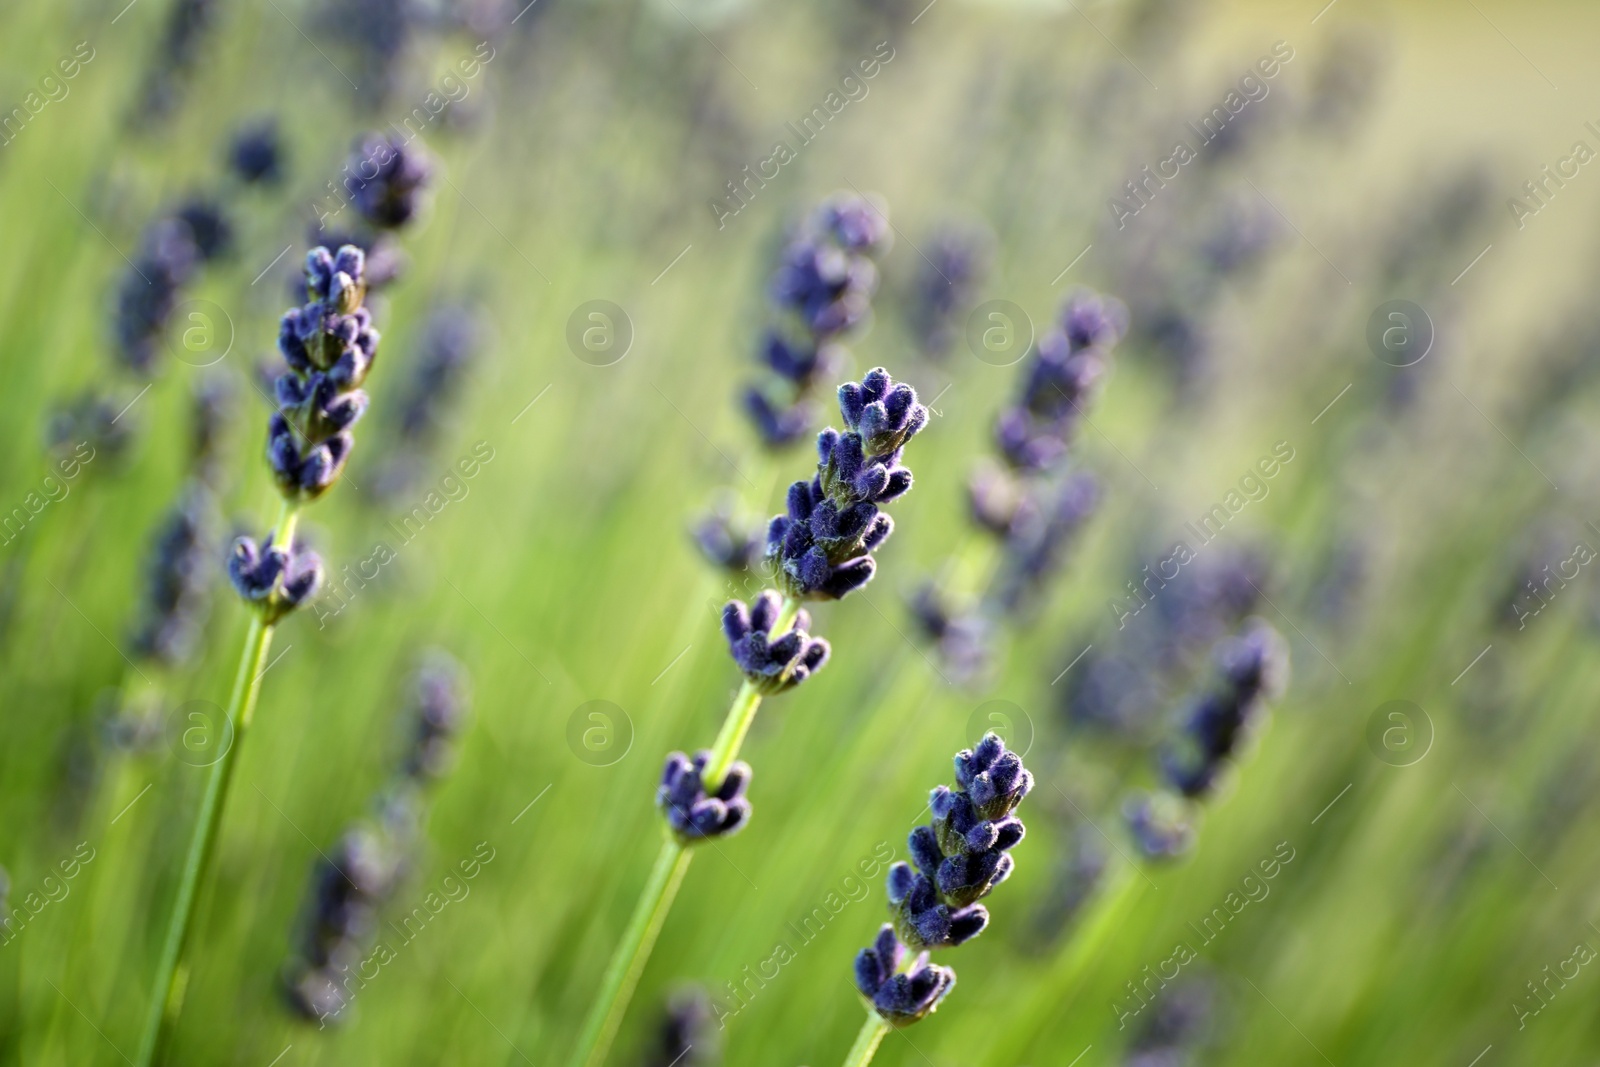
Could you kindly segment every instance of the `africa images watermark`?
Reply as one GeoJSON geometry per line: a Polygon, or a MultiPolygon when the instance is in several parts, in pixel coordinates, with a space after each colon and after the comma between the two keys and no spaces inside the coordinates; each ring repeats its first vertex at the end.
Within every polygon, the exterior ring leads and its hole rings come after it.
{"type": "Polygon", "coordinates": [[[1132,579],[1127,583],[1128,595],[1109,600],[1108,607],[1116,621],[1119,630],[1126,628],[1128,620],[1140,614],[1169,582],[1178,578],[1182,568],[1198,557],[1199,551],[1219,537],[1228,523],[1250,504],[1266,499],[1271,490],[1270,482],[1295,458],[1296,452],[1286,440],[1274,444],[1270,454],[1262,457],[1240,477],[1237,489],[1229,489],[1221,501],[1211,506],[1197,521],[1185,523],[1184,531],[1194,539],[1194,545],[1183,539],[1177,541],[1167,556],[1157,562],[1154,574],[1148,564],[1142,568],[1142,579],[1136,584],[1132,579]]]}
{"type": "Polygon", "coordinates": [[[829,924],[851,904],[863,901],[871,894],[871,884],[878,875],[895,857],[895,849],[886,841],[880,841],[869,856],[859,861],[854,868],[860,874],[848,873],[840,880],[838,889],[827,892],[822,901],[796,922],[790,921],[786,926],[794,936],[794,943],[780,939],[766,958],[753,966],[745,965],[738,980],[725,981],[726,998],[714,997],[711,1005],[720,1029],[726,1028],[727,1020],[743,1011],[767,985],[778,977],[783,967],[797,958],[797,951],[817,938],[829,924]]]}
{"type": "Polygon", "coordinates": [[[768,183],[780,175],[782,168],[798,158],[799,151],[817,138],[832,120],[842,113],[849,104],[865,99],[870,90],[868,84],[897,54],[887,40],[876,45],[872,54],[858,61],[852,71],[841,78],[838,89],[829,91],[821,102],[799,119],[799,125],[792,121],[784,124],[796,143],[793,148],[787,140],[775,140],[771,153],[766,157],[741,169],[742,179],[726,181],[727,195],[708,202],[719,231],[725,228],[727,220],[739,214],[768,183]]]}
{"type": "Polygon", "coordinates": [[[1270,81],[1281,72],[1282,66],[1294,60],[1295,50],[1281,39],[1239,79],[1236,90],[1230,89],[1219,104],[1201,118],[1199,125],[1192,121],[1185,123],[1196,139],[1194,148],[1185,137],[1178,140],[1169,155],[1155,164],[1142,166],[1137,177],[1124,183],[1126,198],[1111,197],[1108,206],[1118,230],[1124,229],[1129,219],[1139,214],[1168,182],[1177,179],[1185,166],[1197,159],[1205,147],[1225,134],[1230,123],[1253,103],[1264,101],[1270,92],[1270,81]]]}
{"type": "Polygon", "coordinates": [[[92,445],[85,441],[79,443],[71,454],[57,459],[55,465],[59,478],[54,474],[46,475],[41,482],[42,493],[31,491],[25,495],[21,504],[13,507],[8,513],[0,513],[0,544],[9,545],[21,534],[28,524],[51,504],[63,500],[70,493],[71,483],[86,465],[95,458],[96,452],[92,445]]]}
{"type": "MultiPolygon", "coordinates": [[[[401,548],[411,543],[451,504],[463,501],[470,493],[470,483],[495,457],[495,449],[485,440],[479,440],[469,454],[456,462],[455,470],[441,476],[435,489],[430,489],[417,504],[388,523],[401,548]]],[[[376,541],[368,556],[356,562],[354,574],[349,563],[344,565],[338,575],[331,575],[313,605],[319,629],[325,628],[329,620],[338,616],[368,585],[379,577],[383,568],[398,558],[398,551],[387,540],[376,541]]]]}
{"type": "Polygon", "coordinates": [[[56,61],[55,68],[60,74],[48,73],[38,79],[37,90],[27,92],[20,104],[11,108],[8,112],[0,112],[0,147],[10,145],[33,120],[51,103],[58,103],[66,99],[70,92],[70,83],[96,56],[96,51],[88,40],[77,42],[70,54],[56,61]]]}
{"type": "Polygon", "coordinates": [[[1198,927],[1192,920],[1187,926],[1196,936],[1196,943],[1181,939],[1166,958],[1142,969],[1140,979],[1128,981],[1125,986],[1128,996],[1126,1002],[1113,1001],[1110,1008],[1118,1020],[1120,1031],[1154,1001],[1161,990],[1178,978],[1182,968],[1199,957],[1198,949],[1209,945],[1253,903],[1263,902],[1271,892],[1270,883],[1296,858],[1297,852],[1287,840],[1275,844],[1272,855],[1259,861],[1254,869],[1240,880],[1238,889],[1229,891],[1221,902],[1203,916],[1198,927]]]}

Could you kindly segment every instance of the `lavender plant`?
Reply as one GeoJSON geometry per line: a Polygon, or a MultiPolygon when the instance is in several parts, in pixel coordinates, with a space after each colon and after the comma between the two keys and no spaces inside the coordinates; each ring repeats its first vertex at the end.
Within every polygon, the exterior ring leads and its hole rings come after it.
{"type": "Polygon", "coordinates": [[[1100,505],[1099,480],[1072,462],[1071,450],[1109,368],[1112,351],[1127,329],[1127,310],[1117,301],[1082,289],[1067,298],[1056,324],[1040,337],[1027,357],[1020,394],[995,420],[994,443],[998,460],[979,464],[968,485],[968,513],[975,526],[999,546],[999,566],[969,606],[930,581],[912,596],[912,613],[923,635],[935,643],[953,674],[965,680],[980,676],[990,663],[992,638],[1006,618],[1021,615],[1058,567],[1069,546],[1100,505]]]}
{"type": "Polygon", "coordinates": [[[943,361],[960,338],[964,320],[992,267],[994,235],[985,228],[966,228],[951,226],[936,232],[924,245],[925,257],[918,269],[906,311],[908,323],[923,353],[931,359],[943,361]]]}
{"type": "Polygon", "coordinates": [[[351,430],[367,408],[367,395],[359,388],[373,365],[379,337],[364,306],[364,256],[359,248],[344,246],[335,253],[319,246],[306,259],[306,304],[284,313],[278,346],[289,368],[277,381],[278,409],[269,420],[267,462],[283,501],[278,520],[263,542],[240,536],[228,560],[228,577],[253,613],[226,713],[233,730],[233,743],[212,767],[188,849],[156,975],[154,991],[137,1063],[149,1067],[164,1053],[183,1006],[195,901],[206,874],[220,825],[232,772],[253,717],[264,663],[276,625],[313,595],[322,580],[322,564],[317,555],[294,538],[300,509],[328,491],[339,479],[355,442],[351,430]]]}
{"type": "Polygon", "coordinates": [[[864,197],[839,192],[823,202],[784,250],[769,289],[777,319],[764,332],[759,351],[766,378],[746,387],[744,397],[746,412],[766,447],[777,449],[793,443],[809,431],[816,417],[813,395],[818,384],[837,374],[848,354],[839,341],[867,320],[878,283],[876,260],[889,250],[893,240],[884,205],[864,197]]]}
{"type": "Polygon", "coordinates": [[[1010,850],[1024,838],[1024,825],[1012,812],[1033,787],[1033,776],[995,733],[988,733],[974,749],[960,751],[954,759],[957,787],[937,786],[930,795],[931,825],[918,825],[908,837],[908,848],[915,865],[896,863],[888,870],[887,889],[891,921],[882,927],[876,939],[855,958],[856,987],[866,1001],[869,1015],[845,1061],[845,1067],[866,1067],[887,1031],[912,1025],[934,1012],[956,982],[955,971],[928,961],[931,949],[957,946],[977,936],[988,925],[989,911],[979,902],[1010,875],[1015,865],[1010,850]]]}
{"type": "Polygon", "coordinates": [[[350,973],[370,947],[380,907],[395,893],[411,866],[425,812],[424,790],[442,780],[453,760],[455,744],[467,720],[469,702],[464,671],[453,658],[435,650],[425,656],[411,683],[412,693],[403,717],[407,738],[394,775],[374,803],[378,819],[350,826],[333,850],[316,864],[300,923],[297,954],[285,970],[282,981],[289,1005],[302,1019],[322,1024],[341,1020],[352,999],[350,973]]]}
{"type": "MultiPolygon", "coordinates": [[[[1214,792],[1275,699],[1287,685],[1288,646],[1273,627],[1257,618],[1246,621],[1239,633],[1220,642],[1214,653],[1217,676],[1214,686],[1191,700],[1182,712],[1176,732],[1161,751],[1158,764],[1166,787],[1130,799],[1123,812],[1139,856],[1146,862],[1165,862],[1180,856],[1192,846],[1202,805],[1214,792]]],[[[989,1052],[994,1062],[1015,1062],[1022,1056],[1033,1033],[1061,999],[1077,990],[1083,974],[1115,931],[1122,927],[1144,884],[1130,864],[1102,884],[1094,902],[1040,984],[1040,993],[1016,1011],[1014,1023],[989,1052]]]]}
{"type": "MultiPolygon", "coordinates": [[[[792,690],[821,669],[831,652],[826,641],[808,633],[810,622],[801,601],[840,599],[869,582],[877,566],[872,554],[892,532],[893,523],[882,507],[911,489],[912,472],[901,463],[904,445],[925,426],[929,414],[909,385],[895,382],[885,369],[875,368],[858,383],[847,383],[837,390],[845,432],[827,428],[818,437],[819,460],[815,477],[790,485],[786,513],[774,517],[768,527],[765,558],[779,588],[762,592],[752,604],[730,602],[723,611],[723,629],[732,656],[744,679],[712,747],[690,757],[682,752],[669,753],[655,800],[666,823],[666,839],[621,942],[611,960],[570,1062],[575,1067],[601,1067],[697,844],[737,832],[749,823],[752,809],[747,794],[753,770],[736,757],[763,698],[792,690]]],[[[845,220],[841,231],[863,240],[845,220]]]]}
{"type": "Polygon", "coordinates": [[[1287,645],[1275,629],[1261,619],[1253,619],[1236,635],[1220,643],[1214,655],[1217,680],[1213,688],[1194,699],[1185,710],[1177,730],[1160,751],[1159,763],[1166,790],[1132,798],[1126,809],[1130,830],[1146,858],[1164,859],[1183,854],[1192,844],[1200,803],[1211,795],[1232,761],[1266,713],[1267,705],[1283,691],[1288,677],[1287,645]]]}

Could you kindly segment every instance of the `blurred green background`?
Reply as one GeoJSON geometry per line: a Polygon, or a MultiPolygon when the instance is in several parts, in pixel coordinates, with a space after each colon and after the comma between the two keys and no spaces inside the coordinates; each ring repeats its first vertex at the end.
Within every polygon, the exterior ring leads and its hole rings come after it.
{"type": "MultiPolygon", "coordinates": [[[[692,980],[718,1001],[727,1064],[839,1062],[862,1018],[849,963],[882,922],[879,880],[802,946],[791,930],[880,847],[903,858],[905,834],[994,699],[1031,724],[1029,831],[984,937],[947,958],[960,982],[936,1016],[884,1044],[881,1064],[1101,1065],[1129,1060],[1116,1002],[1281,842],[1295,857],[1187,970],[1214,998],[1209,1024],[1174,1063],[1584,1064],[1600,1056],[1594,968],[1548,979],[1600,935],[1594,896],[1597,593],[1587,567],[1520,628],[1508,606],[1580,544],[1600,549],[1595,447],[1595,176],[1587,165],[1534,202],[1520,189],[1583,142],[1600,149],[1592,10],[1579,4],[1050,2],[622,2],[420,6],[380,67],[366,38],[394,5],[292,0],[218,5],[183,57],[166,45],[173,0],[68,0],[0,10],[0,102],[18,103],[82,41],[94,58],[0,147],[0,509],[23,505],[53,471],[51,414],[87,388],[109,398],[130,441],[120,458],[104,450],[0,549],[0,854],[20,916],[0,950],[0,1058],[29,1065],[118,1063],[133,1051],[203,774],[180,749],[186,701],[223,702],[247,618],[222,583],[193,661],[168,670],[129,657],[150,538],[181,485],[197,360],[167,353],[152,377],[119,368],[109,339],[112,299],[148,224],[194,190],[222,197],[237,227],[235,249],[187,291],[221,312],[233,347],[207,374],[234,383],[222,507],[228,528],[260,536],[277,510],[260,452],[267,407],[254,390],[319,200],[358,133],[399,120],[483,41],[495,56],[422,138],[442,165],[430,213],[403,237],[410,268],[375,304],[384,345],[346,485],[309,510],[304,527],[333,570],[364,560],[454,463],[485,441],[493,461],[325,627],[307,610],[282,626],[206,893],[177,1062],[243,1064],[558,1063],[566,1054],[658,846],[652,792],[666,751],[709,744],[737,682],[716,625],[729,582],[699,558],[687,529],[721,489],[768,515],[810,455],[761,453],[733,397],[750,371],[767,278],[786,229],[838,188],[882,193],[897,231],[870,332],[852,343],[855,375],[881,363],[933,401],[938,414],[906,458],[918,477],[866,593],[812,612],[834,658],[814,682],[763,709],[743,754],[755,767],[753,825],[693,865],[611,1060],[644,1064],[667,993],[692,980]],[[1144,742],[1073,724],[1062,705],[1080,651],[1143,653],[1107,605],[1279,441],[1296,457],[1222,536],[1269,559],[1262,614],[1290,639],[1295,677],[1263,738],[1205,821],[1193,857],[1159,869],[1079,989],[1053,988],[1085,850],[1123,867],[1122,795],[1153,778],[1144,742]],[[987,224],[996,240],[981,298],[1011,300],[1042,325],[1077,283],[1127,299],[1135,322],[1079,454],[1103,480],[1105,504],[981,685],[954,685],[915,634],[903,603],[920,580],[969,550],[962,488],[1019,373],[978,360],[963,341],[941,361],[921,352],[907,321],[928,236],[950,221],[987,224]],[[325,1031],[288,1013],[280,988],[313,863],[371,806],[402,750],[409,675],[427,646],[453,653],[471,676],[474,718],[428,812],[426,843],[384,917],[404,916],[483,842],[494,859],[325,1031]],[[432,307],[471,304],[488,336],[412,487],[386,498],[374,492],[432,307]],[[1237,146],[1181,173],[1119,231],[1108,204],[1280,40],[1294,50],[1237,146]],[[882,41],[895,56],[814,142],[720,229],[709,203],[882,41]],[[277,189],[244,190],[223,175],[231,132],[269,115],[282,124],[288,175],[277,189]],[[1420,364],[1388,367],[1366,342],[1373,309],[1399,298],[1426,308],[1437,336],[1420,364]],[[597,367],[568,348],[568,316],[597,298],[620,305],[633,331],[625,359],[597,367]],[[567,740],[597,699],[621,709],[600,756],[567,740]],[[784,941],[795,957],[741,1006],[728,991],[784,941]],[[1149,325],[1148,310],[1173,310],[1207,342],[1184,355],[1149,325]],[[1207,241],[1265,233],[1248,268],[1223,269],[1207,241]],[[1416,705],[1399,738],[1368,727],[1390,700],[1416,705]],[[140,745],[116,740],[135,712],[169,727],[140,745]]],[[[1154,676],[1156,721],[1206,676],[1203,647],[1154,676]]]]}

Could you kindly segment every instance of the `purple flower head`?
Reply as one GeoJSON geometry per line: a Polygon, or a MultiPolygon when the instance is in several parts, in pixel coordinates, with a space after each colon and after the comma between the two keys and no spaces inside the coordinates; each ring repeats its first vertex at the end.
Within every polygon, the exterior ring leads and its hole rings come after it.
{"type": "Polygon", "coordinates": [[[159,220],[145,233],[137,260],[118,286],[113,317],[113,340],[120,359],[132,370],[140,374],[148,373],[154,366],[171,318],[181,296],[180,289],[192,280],[203,259],[191,225],[181,218],[167,217],[159,220]]]}
{"type": "Polygon", "coordinates": [[[1169,860],[1185,854],[1193,845],[1195,832],[1193,803],[1183,798],[1164,791],[1133,796],[1125,803],[1123,811],[1129,830],[1142,854],[1149,860],[1169,860]]]}
{"type": "Polygon", "coordinates": [[[1091,473],[1079,472],[1053,485],[1042,486],[1033,494],[1023,499],[1013,517],[1006,541],[1006,557],[999,597],[1001,605],[1009,612],[1019,612],[1044,588],[1081,531],[1098,509],[1100,501],[1099,482],[1091,473]]]}
{"type": "Polygon", "coordinates": [[[247,185],[276,186],[282,180],[284,151],[280,132],[276,121],[270,118],[237,130],[230,143],[228,153],[228,166],[247,185]]]}
{"type": "Polygon", "coordinates": [[[194,197],[181,206],[175,214],[175,219],[188,229],[190,238],[201,260],[208,262],[226,256],[231,252],[234,241],[233,225],[220,204],[204,197],[194,197]]]}
{"type": "Polygon", "coordinates": [[[1129,325],[1128,308],[1120,301],[1083,288],[1070,293],[1059,316],[1061,330],[1074,352],[1090,347],[1108,348],[1119,342],[1126,333],[1129,325]]]}
{"type": "Polygon", "coordinates": [[[736,513],[732,497],[719,500],[708,514],[704,515],[691,531],[694,540],[704,557],[720,568],[735,572],[745,571],[752,567],[761,556],[764,548],[763,532],[759,524],[746,521],[736,513]]]}
{"type": "Polygon", "coordinates": [[[844,347],[835,343],[820,343],[813,339],[798,341],[786,337],[777,329],[769,329],[764,336],[760,354],[761,362],[777,376],[802,391],[810,390],[816,382],[833,377],[842,369],[846,353],[844,347]]]}
{"type": "Polygon", "coordinates": [[[708,794],[702,777],[711,757],[710,750],[701,750],[692,762],[681,752],[672,752],[667,758],[655,800],[680,844],[692,844],[705,839],[730,835],[743,827],[750,817],[751,806],[745,794],[751,775],[750,766],[742,761],[732,763],[718,788],[708,794]]]}
{"type": "Polygon", "coordinates": [[[889,869],[887,887],[892,922],[902,942],[916,948],[952,947],[976,936],[988,925],[989,911],[977,903],[1010,875],[1015,863],[1009,852],[1024,838],[1024,824],[1010,813],[1032,787],[1032,777],[1015,753],[1008,752],[998,736],[990,732],[973,750],[964,750],[956,755],[957,788],[935,787],[929,800],[933,823],[916,827],[907,838],[913,864],[897,863],[889,869]]]}
{"type": "Polygon", "coordinates": [[[774,403],[760,387],[746,386],[743,396],[745,409],[754,425],[763,444],[772,449],[778,449],[788,446],[806,435],[815,418],[815,405],[803,399],[786,406],[774,403]]]}
{"type": "Polygon", "coordinates": [[[887,216],[887,206],[880,197],[841,192],[832,195],[819,206],[810,222],[811,231],[827,238],[846,251],[878,258],[893,246],[893,232],[887,216]]]}
{"type": "Polygon", "coordinates": [[[402,773],[408,778],[419,781],[437,780],[444,775],[452,760],[455,740],[467,723],[469,705],[465,673],[460,664],[442,651],[434,650],[426,655],[414,678],[412,735],[402,765],[402,773]]]}
{"type": "Polygon", "coordinates": [[[829,647],[825,640],[808,636],[809,617],[803,610],[798,613],[790,630],[775,637],[771,633],[781,611],[782,598],[776,591],[766,590],[749,607],[738,601],[728,603],[723,610],[723,628],[733,657],[747,680],[762,694],[773,695],[790,690],[821,669],[828,659],[829,647]]]}
{"type": "Polygon", "coordinates": [[[1215,655],[1218,678],[1217,687],[1196,699],[1185,713],[1178,733],[1161,751],[1160,764],[1167,781],[1185,797],[1200,798],[1210,793],[1256,723],[1264,715],[1268,702],[1279,696],[1287,680],[1288,660],[1287,644],[1272,626],[1258,619],[1248,623],[1241,634],[1220,644],[1215,655]]]}
{"type": "Polygon", "coordinates": [[[269,533],[265,550],[252,539],[243,535],[236,539],[227,564],[229,577],[237,593],[260,614],[264,623],[272,625],[314,595],[321,583],[323,571],[319,555],[297,542],[291,550],[277,543],[274,532],[269,533]]]}
{"type": "Polygon", "coordinates": [[[963,750],[956,755],[954,763],[959,792],[968,794],[979,817],[988,820],[998,819],[1012,811],[1033,787],[1033,777],[1024,767],[1016,753],[1007,751],[1003,742],[997,734],[991,732],[986,735],[975,749],[963,750]]]}
{"type": "Polygon", "coordinates": [[[899,972],[907,950],[896,938],[893,926],[885,923],[873,944],[859,953],[855,961],[855,979],[858,990],[870,1003],[872,1008],[892,1027],[899,1028],[911,1025],[931,1014],[954,985],[957,978],[953,970],[930,963],[926,952],[921,953],[904,973],[899,972]]]}
{"type": "Polygon", "coordinates": [[[274,383],[280,410],[269,421],[267,454],[270,468],[282,494],[291,502],[316,499],[336,482],[354,444],[350,430],[366,410],[368,395],[359,388],[374,364],[379,336],[365,307],[364,254],[360,249],[346,244],[335,254],[320,246],[306,256],[307,305],[287,311],[280,322],[279,348],[290,369],[274,383]]]}
{"type": "Polygon", "coordinates": [[[799,325],[818,342],[825,341],[861,325],[871,313],[871,299],[879,283],[878,269],[871,259],[848,251],[834,244],[803,238],[787,247],[771,285],[771,298],[779,309],[794,316],[799,325]]]}
{"type": "Polygon", "coordinates": [[[355,207],[369,225],[379,229],[395,229],[410,223],[422,210],[435,167],[433,160],[420,146],[377,134],[369,134],[358,141],[346,166],[355,207]]]}
{"type": "Polygon", "coordinates": [[[148,565],[143,616],[132,643],[139,654],[166,665],[184,663],[192,654],[208,611],[210,585],[214,575],[213,506],[208,492],[192,483],[159,530],[148,565]]]}
{"type": "Polygon", "coordinates": [[[928,415],[927,408],[918,403],[915,390],[906,383],[896,384],[884,368],[878,367],[868,372],[860,383],[845,383],[838,391],[841,416],[848,430],[859,437],[866,460],[880,459],[898,451],[905,443],[925,426],[928,415]]]}

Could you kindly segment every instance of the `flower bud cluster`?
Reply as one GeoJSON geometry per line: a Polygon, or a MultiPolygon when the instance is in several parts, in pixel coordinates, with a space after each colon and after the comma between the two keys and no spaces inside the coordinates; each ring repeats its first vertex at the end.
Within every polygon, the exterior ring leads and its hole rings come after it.
{"type": "Polygon", "coordinates": [[[872,198],[839,192],[822,203],[783,252],[769,289],[776,315],[759,342],[764,379],[745,388],[745,409],[765,444],[775,449],[793,443],[809,431],[817,415],[812,396],[819,384],[838,374],[848,354],[840,340],[868,320],[879,278],[876,262],[893,243],[885,205],[872,198]]]}
{"type": "Polygon", "coordinates": [[[827,428],[818,437],[819,471],[811,481],[791,484],[786,513],[770,521],[767,537],[767,559],[773,563],[780,590],[794,599],[839,599],[864,585],[874,575],[876,564],[871,554],[893,530],[892,520],[879,507],[903,495],[912,485],[912,472],[900,463],[903,445],[926,425],[927,411],[909,385],[895,382],[883,368],[875,368],[858,383],[847,383],[838,390],[845,433],[827,428]]]}
{"type": "Polygon", "coordinates": [[[1009,852],[1024,836],[1023,824],[1012,812],[1032,788],[1033,777],[996,734],[989,733],[975,749],[961,751],[955,758],[956,788],[936,787],[931,796],[932,824],[915,827],[907,842],[915,866],[897,862],[888,871],[887,884],[891,921],[883,927],[873,945],[858,954],[855,967],[857,987],[883,1019],[896,1028],[912,1024],[933,1011],[955,982],[954,971],[929,964],[927,950],[958,945],[978,935],[988,925],[988,910],[978,902],[1009,876],[1015,864],[1009,852]],[[922,951],[907,971],[900,971],[908,948],[922,951]]]}

